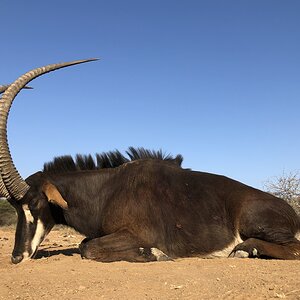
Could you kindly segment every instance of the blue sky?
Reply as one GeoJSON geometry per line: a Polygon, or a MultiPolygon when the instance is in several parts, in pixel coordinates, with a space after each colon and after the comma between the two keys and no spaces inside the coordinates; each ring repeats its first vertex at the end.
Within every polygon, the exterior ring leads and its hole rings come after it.
{"type": "Polygon", "coordinates": [[[26,177],[42,168],[43,163],[61,154],[93,153],[117,149],[124,151],[129,146],[141,146],[152,149],[162,149],[167,153],[184,155],[184,167],[225,175],[261,189],[264,181],[281,173],[300,169],[299,149],[300,107],[300,2],[295,0],[283,1],[272,0],[268,1],[156,1],[95,1],[60,1],[26,1],[1,0],[1,54],[0,83],[9,83],[30,69],[52,63],[99,56],[100,61],[61,70],[41,77],[32,82],[33,90],[22,91],[17,97],[10,114],[8,129],[10,148],[15,163],[22,176],[26,177]]]}

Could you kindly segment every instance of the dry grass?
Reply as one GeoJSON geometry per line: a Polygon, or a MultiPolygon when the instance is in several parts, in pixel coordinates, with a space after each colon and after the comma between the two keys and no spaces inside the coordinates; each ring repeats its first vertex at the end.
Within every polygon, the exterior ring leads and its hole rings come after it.
{"type": "Polygon", "coordinates": [[[14,208],[5,200],[0,200],[0,226],[12,226],[10,225],[16,224],[17,218],[16,212],[14,208]]]}

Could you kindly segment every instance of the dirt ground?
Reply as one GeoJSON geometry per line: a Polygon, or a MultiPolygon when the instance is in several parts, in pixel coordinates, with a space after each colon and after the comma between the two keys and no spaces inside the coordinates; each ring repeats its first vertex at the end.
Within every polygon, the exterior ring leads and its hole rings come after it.
{"type": "Polygon", "coordinates": [[[179,259],[173,262],[135,263],[122,262],[108,263],[101,263],[81,259],[77,246],[84,237],[68,228],[55,228],[44,241],[35,259],[16,265],[10,264],[10,254],[12,250],[14,241],[14,229],[2,227],[0,231],[0,270],[1,274],[0,299],[117,299],[276,299],[280,298],[295,299],[300,299],[300,261],[287,261],[231,258],[227,259],[201,259],[195,258],[179,259]]]}

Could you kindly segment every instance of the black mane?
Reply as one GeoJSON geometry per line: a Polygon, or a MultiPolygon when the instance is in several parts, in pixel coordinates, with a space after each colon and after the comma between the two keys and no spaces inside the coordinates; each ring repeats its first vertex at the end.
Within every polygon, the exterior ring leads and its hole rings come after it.
{"type": "Polygon", "coordinates": [[[164,154],[161,150],[157,151],[150,150],[142,148],[129,147],[129,148],[126,152],[127,157],[117,150],[99,154],[96,154],[94,159],[91,155],[84,155],[76,154],[75,159],[69,155],[64,156],[56,157],[50,162],[44,164],[43,172],[51,172],[53,173],[68,172],[84,170],[95,170],[107,168],[114,168],[128,162],[143,159],[156,159],[170,162],[180,167],[184,158],[180,155],[178,155],[174,158],[173,156],[164,154]]]}

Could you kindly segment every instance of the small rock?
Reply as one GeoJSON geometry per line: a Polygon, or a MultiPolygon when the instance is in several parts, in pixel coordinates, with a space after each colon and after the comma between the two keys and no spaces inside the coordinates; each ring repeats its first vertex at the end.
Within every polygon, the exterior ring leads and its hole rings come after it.
{"type": "Polygon", "coordinates": [[[183,288],[183,285],[171,285],[170,288],[172,289],[176,289],[174,290],[179,289],[183,288]]]}

